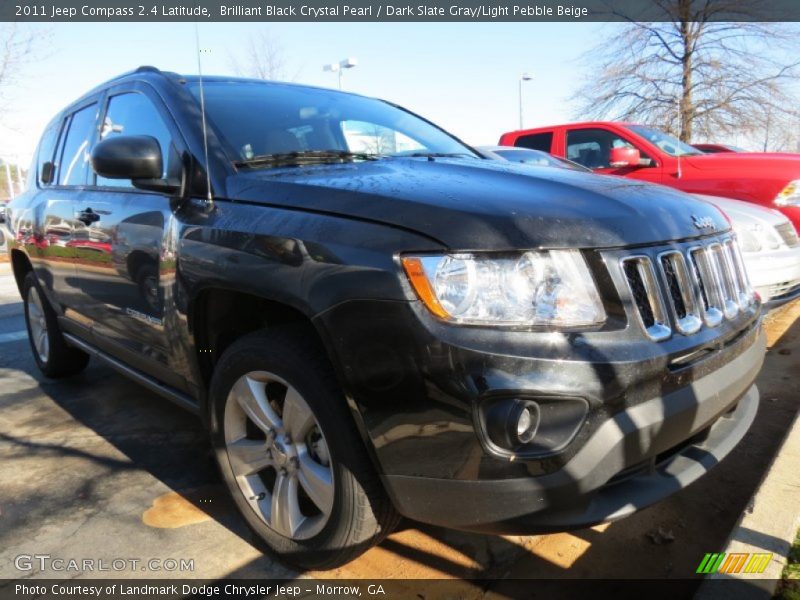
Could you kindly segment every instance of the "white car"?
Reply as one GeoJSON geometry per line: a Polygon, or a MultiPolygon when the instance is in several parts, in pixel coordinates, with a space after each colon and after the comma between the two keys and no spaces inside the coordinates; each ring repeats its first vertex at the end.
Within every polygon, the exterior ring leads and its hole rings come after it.
{"type": "Polygon", "coordinates": [[[703,195],[695,195],[699,198],[713,204],[724,212],[729,218],[737,235],[748,275],[752,285],[761,297],[766,308],[773,308],[800,296],[800,239],[792,223],[780,212],[755,204],[737,200],[703,195]]]}

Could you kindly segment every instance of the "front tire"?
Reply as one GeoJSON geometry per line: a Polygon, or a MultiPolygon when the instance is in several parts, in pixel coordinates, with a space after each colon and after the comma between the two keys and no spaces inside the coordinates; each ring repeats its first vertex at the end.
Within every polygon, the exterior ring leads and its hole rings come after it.
{"type": "Polygon", "coordinates": [[[307,342],[308,332],[293,327],[280,327],[244,336],[224,352],[216,367],[210,390],[211,429],[216,458],[233,500],[253,532],[283,561],[304,569],[329,569],[348,562],[384,538],[396,526],[398,518],[369,459],[327,358],[315,344],[307,342]]]}
{"type": "Polygon", "coordinates": [[[55,312],[40,289],[33,273],[29,272],[25,277],[23,283],[23,295],[25,320],[32,352],[38,367],[44,375],[50,378],[61,378],[74,375],[84,370],[89,360],[89,355],[79,349],[68,346],[63,337],[55,312]]]}

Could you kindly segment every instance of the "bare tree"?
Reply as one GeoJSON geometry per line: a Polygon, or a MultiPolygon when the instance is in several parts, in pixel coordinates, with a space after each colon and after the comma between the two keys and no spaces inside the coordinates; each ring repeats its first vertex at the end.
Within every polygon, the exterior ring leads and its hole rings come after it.
{"type": "Polygon", "coordinates": [[[360,142],[362,147],[361,151],[371,154],[381,155],[397,151],[394,133],[391,129],[375,125],[369,125],[368,128],[363,130],[360,142]]]}
{"type": "Polygon", "coordinates": [[[589,69],[587,81],[576,93],[581,117],[630,120],[657,126],[679,136],[684,141],[691,141],[696,133],[716,140],[722,134],[755,128],[765,113],[765,106],[769,105],[773,115],[786,112],[795,103],[789,98],[788,87],[797,74],[800,61],[791,45],[796,43],[795,31],[783,24],[719,21],[720,15],[746,14],[748,0],[651,0],[662,13],[664,22],[629,22],[622,24],[602,43],[583,56],[589,69]]]}
{"type": "Polygon", "coordinates": [[[7,90],[17,82],[17,77],[24,67],[34,58],[33,51],[36,37],[33,31],[26,29],[16,23],[0,24],[0,108],[5,108],[4,104],[7,100],[7,90]]]}
{"type": "Polygon", "coordinates": [[[758,120],[758,125],[746,134],[745,138],[750,141],[750,147],[766,152],[800,152],[800,112],[793,110],[776,110],[772,104],[765,104],[758,120]]]}
{"type": "Polygon", "coordinates": [[[267,80],[293,80],[297,77],[290,74],[290,65],[284,48],[279,39],[268,30],[263,30],[249,37],[240,56],[230,55],[230,66],[235,73],[241,76],[267,80]]]}

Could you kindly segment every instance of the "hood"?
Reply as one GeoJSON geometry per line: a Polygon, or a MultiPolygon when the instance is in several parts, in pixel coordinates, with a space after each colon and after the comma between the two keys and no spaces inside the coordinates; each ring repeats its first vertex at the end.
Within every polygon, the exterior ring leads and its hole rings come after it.
{"type": "Polygon", "coordinates": [[[682,164],[688,164],[700,170],[723,170],[737,172],[755,170],[761,171],[766,169],[769,173],[774,173],[778,170],[785,170],[789,179],[800,178],[800,154],[782,153],[737,153],[730,152],[726,153],[707,154],[681,157],[682,164]]]}
{"type": "Polygon", "coordinates": [[[389,158],[377,161],[306,167],[244,170],[228,179],[227,188],[229,198],[368,220],[419,232],[455,250],[499,250],[545,248],[598,248],[645,244],[696,237],[730,228],[722,214],[712,206],[676,190],[626,179],[560,169],[469,158],[459,159],[389,158]],[[698,229],[694,222],[708,216],[714,226],[698,229]]]}

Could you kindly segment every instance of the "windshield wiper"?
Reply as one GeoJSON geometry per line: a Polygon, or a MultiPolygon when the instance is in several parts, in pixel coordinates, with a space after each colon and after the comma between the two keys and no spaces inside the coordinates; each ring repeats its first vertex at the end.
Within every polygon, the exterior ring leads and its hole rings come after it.
{"type": "Polygon", "coordinates": [[[384,155],[334,150],[310,150],[306,151],[295,151],[291,152],[260,155],[244,160],[238,161],[234,164],[238,167],[246,166],[250,167],[267,166],[325,164],[334,164],[350,162],[358,160],[379,160],[384,155]]]}

